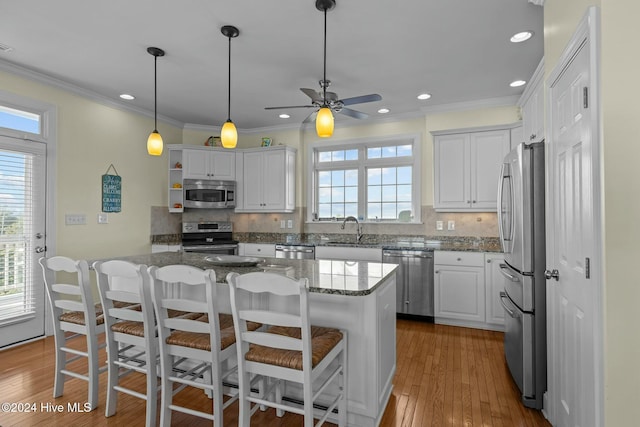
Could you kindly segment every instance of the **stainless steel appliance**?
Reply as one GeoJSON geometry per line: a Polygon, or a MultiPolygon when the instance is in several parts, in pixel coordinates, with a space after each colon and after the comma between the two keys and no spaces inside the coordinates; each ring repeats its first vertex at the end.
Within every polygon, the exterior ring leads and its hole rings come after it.
{"type": "Polygon", "coordinates": [[[186,252],[198,252],[214,254],[238,255],[238,241],[232,239],[232,222],[184,222],[182,226],[182,249],[186,252]]]}
{"type": "Polygon", "coordinates": [[[293,245],[275,245],[276,254],[276,258],[299,259],[315,259],[315,246],[293,245]]]}
{"type": "Polygon", "coordinates": [[[433,322],[434,318],[434,275],[433,252],[428,250],[412,250],[384,249],[383,254],[383,262],[399,264],[396,274],[396,288],[397,292],[396,305],[396,312],[402,316],[412,317],[420,316],[426,320],[433,322]]]}
{"type": "Polygon", "coordinates": [[[505,356],[511,373],[522,394],[522,400],[525,406],[541,409],[543,394],[547,390],[546,336],[545,226],[545,188],[544,142],[528,144],[520,144],[506,156],[502,166],[498,190],[498,221],[500,238],[504,252],[505,262],[499,266],[505,279],[505,290],[500,294],[501,302],[506,312],[504,342],[505,356]]]}
{"type": "Polygon", "coordinates": [[[235,181],[225,181],[203,180],[185,179],[183,183],[184,208],[206,208],[211,209],[228,208],[232,208],[236,207],[235,194],[236,185],[235,181]]]}

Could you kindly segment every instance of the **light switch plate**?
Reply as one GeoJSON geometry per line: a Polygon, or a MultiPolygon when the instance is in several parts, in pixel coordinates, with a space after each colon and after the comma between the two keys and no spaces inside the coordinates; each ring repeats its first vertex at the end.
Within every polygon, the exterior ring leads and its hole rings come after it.
{"type": "Polygon", "coordinates": [[[287,228],[291,229],[292,227],[293,229],[293,220],[289,219],[288,221],[287,219],[287,228]]]}
{"type": "Polygon", "coordinates": [[[97,220],[98,224],[107,224],[108,222],[108,214],[106,213],[99,213],[97,216],[97,220]]]}
{"type": "Polygon", "coordinates": [[[442,231],[443,229],[443,221],[436,221],[436,230],[442,231]]]}
{"type": "Polygon", "coordinates": [[[283,229],[285,228],[285,220],[281,220],[280,223],[280,228],[283,229]]]}
{"type": "Polygon", "coordinates": [[[450,231],[455,230],[455,222],[453,220],[449,220],[448,223],[448,230],[450,231]]]}
{"type": "Polygon", "coordinates": [[[84,214],[65,214],[65,225],[86,225],[86,215],[84,214]]]}

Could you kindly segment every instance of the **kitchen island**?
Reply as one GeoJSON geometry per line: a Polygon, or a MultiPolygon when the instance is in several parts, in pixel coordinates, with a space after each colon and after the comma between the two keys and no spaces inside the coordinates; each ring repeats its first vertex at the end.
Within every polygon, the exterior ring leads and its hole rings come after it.
{"type": "MultiPolygon", "coordinates": [[[[392,382],[396,368],[396,280],[395,275],[396,265],[361,261],[303,260],[266,258],[256,266],[245,267],[217,266],[206,260],[207,254],[191,252],[161,252],[157,253],[114,258],[141,264],[160,266],[181,264],[213,269],[216,273],[219,295],[223,297],[219,307],[219,311],[230,313],[229,294],[226,278],[228,273],[234,271],[240,274],[257,271],[279,272],[296,279],[306,277],[309,281],[310,315],[313,324],[347,330],[347,350],[348,364],[347,368],[348,426],[374,427],[379,424],[392,391],[392,382]]],[[[298,396],[298,390],[287,389],[293,398],[298,396]]]]}

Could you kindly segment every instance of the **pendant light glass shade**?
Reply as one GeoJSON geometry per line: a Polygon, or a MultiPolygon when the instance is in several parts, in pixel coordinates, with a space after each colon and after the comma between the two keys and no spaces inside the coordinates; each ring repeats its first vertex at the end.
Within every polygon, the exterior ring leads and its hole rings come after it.
{"type": "Polygon", "coordinates": [[[224,148],[235,148],[237,144],[238,135],[237,130],[234,124],[230,119],[223,124],[221,131],[221,143],[224,148]]]}
{"type": "Polygon", "coordinates": [[[331,137],[333,133],[334,127],[334,118],[330,108],[326,107],[322,107],[318,112],[316,118],[316,129],[318,137],[325,138],[331,137]]]}
{"type": "Polygon", "coordinates": [[[147,142],[147,149],[149,155],[158,156],[162,155],[163,149],[163,141],[161,136],[156,129],[149,136],[147,142]]]}
{"type": "Polygon", "coordinates": [[[164,56],[165,52],[161,49],[156,47],[149,47],[146,51],[154,57],[154,129],[147,139],[147,150],[149,155],[158,156],[162,155],[163,149],[163,141],[161,136],[157,130],[157,60],[158,56],[164,56]]]}

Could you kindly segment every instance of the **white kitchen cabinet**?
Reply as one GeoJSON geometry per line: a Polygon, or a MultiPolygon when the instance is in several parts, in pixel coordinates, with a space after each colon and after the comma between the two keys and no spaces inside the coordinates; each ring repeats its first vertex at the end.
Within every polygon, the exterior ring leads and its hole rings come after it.
{"type": "Polygon", "coordinates": [[[522,115],[524,142],[536,142],[544,140],[544,83],[543,79],[544,69],[544,59],[542,59],[527,85],[518,104],[521,108],[522,115]]]}
{"type": "Polygon", "coordinates": [[[518,126],[513,128],[510,130],[510,149],[512,150],[519,144],[526,141],[525,140],[524,136],[523,127],[522,126],[518,126]]]}
{"type": "Polygon", "coordinates": [[[485,269],[486,305],[486,323],[490,325],[495,325],[499,330],[503,330],[504,324],[504,317],[505,313],[500,300],[500,292],[505,290],[505,278],[500,272],[500,263],[504,263],[504,256],[500,253],[485,253],[485,269]]]}
{"type": "Polygon", "coordinates": [[[182,249],[180,244],[160,244],[154,243],[151,248],[151,252],[153,253],[164,252],[178,252],[182,249]]]}
{"type": "Polygon", "coordinates": [[[232,150],[202,146],[204,147],[183,148],[182,152],[183,164],[183,179],[229,180],[236,181],[236,172],[235,168],[236,164],[236,152],[232,150]]]}
{"type": "Polygon", "coordinates": [[[242,170],[241,177],[238,183],[239,191],[239,201],[235,212],[292,212],[295,208],[295,174],[296,150],[290,147],[282,146],[243,150],[242,155],[243,161],[239,163],[242,170]]]}
{"type": "Polygon", "coordinates": [[[341,260],[358,261],[382,262],[382,248],[370,248],[341,246],[315,246],[315,259],[341,260]]]}
{"type": "Polygon", "coordinates": [[[267,257],[275,257],[275,244],[249,243],[240,243],[238,253],[242,256],[267,257]]]}
{"type": "Polygon", "coordinates": [[[436,323],[484,328],[485,324],[485,279],[484,254],[476,252],[465,252],[435,251],[434,256],[434,315],[436,323]]]}
{"type": "Polygon", "coordinates": [[[510,127],[499,129],[488,129],[472,131],[465,131],[461,130],[433,132],[434,138],[434,168],[435,172],[434,207],[436,211],[461,212],[465,211],[480,212],[495,212],[497,200],[497,182],[501,164],[505,156],[510,150],[510,127]]]}
{"type": "Polygon", "coordinates": [[[182,148],[174,148],[170,146],[168,152],[168,169],[169,173],[168,178],[168,206],[169,212],[176,213],[183,212],[183,175],[182,152],[182,148]]]}

